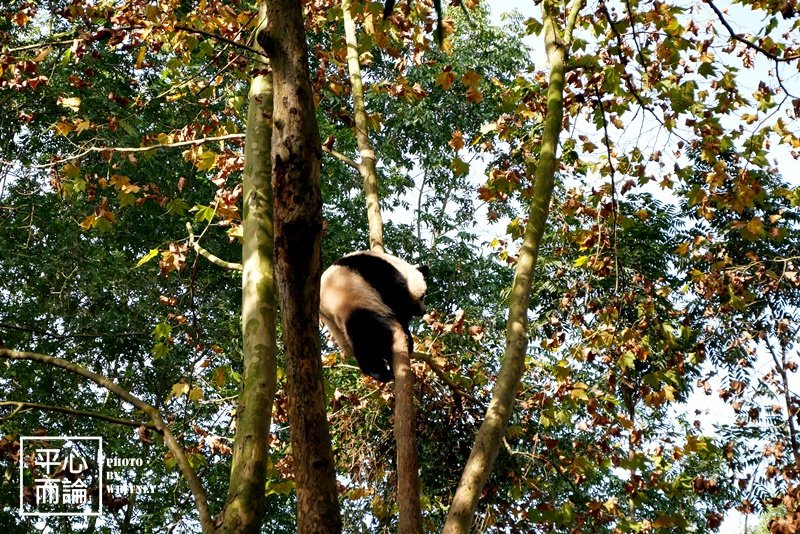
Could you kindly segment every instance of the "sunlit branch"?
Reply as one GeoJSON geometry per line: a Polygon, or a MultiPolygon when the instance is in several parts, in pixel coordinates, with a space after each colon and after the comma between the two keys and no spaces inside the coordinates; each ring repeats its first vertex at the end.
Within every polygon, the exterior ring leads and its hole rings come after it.
{"type": "MultiPolygon", "coordinates": [[[[262,54],[262,52],[248,45],[212,32],[182,25],[174,25],[172,29],[184,32],[193,33],[204,36],[256,55],[256,62],[262,54]]],[[[76,28],[71,38],[39,42],[8,49],[4,52],[0,52],[0,55],[13,54],[30,50],[36,50],[52,46],[63,46],[70,45],[77,40],[83,40],[92,43],[91,34],[86,35],[88,38],[81,36],[76,28]]],[[[108,28],[111,32],[118,31],[132,31],[144,29],[143,27],[131,26],[114,27],[108,28]]],[[[169,31],[171,27],[161,27],[162,30],[169,31]]]]}
{"type": "Polygon", "coordinates": [[[357,170],[360,168],[358,163],[354,160],[336,151],[329,148],[322,144],[322,150],[327,153],[345,163],[353,168],[357,170]]]}
{"type": "MultiPolygon", "coordinates": [[[[177,148],[187,146],[199,145],[211,142],[238,139],[243,139],[246,135],[238,133],[219,136],[206,137],[182,141],[178,141],[173,143],[162,143],[138,147],[124,147],[94,146],[84,147],[81,152],[62,158],[46,164],[32,164],[23,166],[31,168],[49,168],[70,161],[79,159],[91,153],[103,153],[107,152],[128,153],[138,153],[147,152],[160,149],[166,149],[177,148]]],[[[19,162],[0,160],[0,163],[8,165],[23,165],[19,162]]]]}
{"type": "Polygon", "coordinates": [[[191,224],[187,222],[186,227],[189,233],[189,245],[200,255],[216,266],[230,270],[243,271],[242,263],[230,262],[223,260],[201,246],[198,241],[196,241],[191,224]]]}

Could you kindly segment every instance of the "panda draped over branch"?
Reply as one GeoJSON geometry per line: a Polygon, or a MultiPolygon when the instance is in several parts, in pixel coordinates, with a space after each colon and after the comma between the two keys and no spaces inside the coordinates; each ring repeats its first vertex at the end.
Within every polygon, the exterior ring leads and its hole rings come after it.
{"type": "Polygon", "coordinates": [[[428,266],[414,266],[399,258],[385,253],[373,252],[354,252],[339,259],[324,272],[321,277],[320,310],[321,319],[330,330],[338,346],[348,355],[355,357],[362,372],[381,382],[391,381],[395,377],[392,368],[393,353],[399,351],[413,352],[413,342],[408,325],[413,316],[422,316],[426,310],[423,301],[427,289],[425,278],[428,273],[428,266]]]}

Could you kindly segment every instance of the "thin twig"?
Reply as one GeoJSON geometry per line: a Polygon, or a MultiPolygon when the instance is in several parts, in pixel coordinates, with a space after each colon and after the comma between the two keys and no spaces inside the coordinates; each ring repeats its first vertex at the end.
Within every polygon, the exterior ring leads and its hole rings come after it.
{"type": "Polygon", "coordinates": [[[723,25],[728,31],[730,35],[733,39],[746,45],[747,47],[757,51],[766,57],[778,62],[788,62],[796,59],[800,59],[800,54],[789,55],[782,57],[778,56],[762,47],[762,46],[743,37],[735,32],[724,16],[720,9],[714,4],[712,0],[705,0],[706,2],[716,14],[723,25]]]}
{"type": "Polygon", "coordinates": [[[153,423],[145,422],[133,421],[95,412],[79,410],[67,407],[47,405],[43,404],[21,401],[0,401],[0,406],[16,406],[16,409],[10,414],[1,418],[0,420],[4,420],[12,418],[21,410],[33,409],[43,411],[53,411],[81,417],[88,417],[122,425],[130,426],[138,428],[143,426],[158,431],[158,428],[153,423]]]}
{"type": "Polygon", "coordinates": [[[262,51],[245,44],[233,40],[225,37],[224,36],[203,30],[182,25],[174,25],[175,29],[187,32],[194,33],[208,37],[218,41],[223,42],[250,52],[256,55],[257,58],[263,55],[262,51]]]}
{"type": "Polygon", "coordinates": [[[30,327],[7,323],[0,322],[0,329],[11,330],[31,333],[57,339],[92,338],[134,337],[148,337],[151,335],[146,332],[104,332],[88,333],[60,334],[30,327]]]}
{"type": "Polygon", "coordinates": [[[608,122],[606,117],[601,95],[595,86],[595,93],[598,105],[600,109],[603,125],[604,139],[607,151],[608,163],[610,171],[611,199],[612,203],[613,225],[613,240],[615,271],[615,279],[614,294],[618,294],[620,271],[619,266],[618,243],[618,238],[617,234],[618,226],[618,205],[616,197],[616,192],[615,169],[612,157],[611,143],[608,131],[608,122]]]}

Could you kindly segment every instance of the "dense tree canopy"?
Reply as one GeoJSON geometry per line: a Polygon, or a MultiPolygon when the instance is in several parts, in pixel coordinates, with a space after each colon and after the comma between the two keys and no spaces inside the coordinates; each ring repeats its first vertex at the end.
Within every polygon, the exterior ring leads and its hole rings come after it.
{"type": "Polygon", "coordinates": [[[797,388],[800,282],[800,184],[793,172],[800,155],[800,10],[794,0],[688,3],[650,1],[538,2],[501,18],[494,2],[452,2],[440,17],[429,0],[398,2],[384,20],[382,2],[302,1],[305,42],[292,33],[288,2],[103,0],[11,1],[0,7],[0,405],[0,526],[12,532],[34,530],[131,532],[314,531],[296,520],[326,480],[306,480],[314,468],[326,470],[331,509],[319,513],[330,532],[411,532],[398,517],[398,479],[403,476],[393,432],[399,391],[364,376],[313,322],[291,319],[314,312],[320,269],[346,253],[375,245],[363,191],[376,179],[385,251],[430,266],[428,314],[412,326],[415,423],[423,531],[598,532],[714,532],[743,516],[766,532],[787,533],[800,529],[800,398],[797,388]],[[129,487],[103,480],[100,518],[35,517],[35,457],[19,443],[26,436],[103,436],[106,457],[142,459],[142,466],[114,471],[129,487]],[[348,61],[344,8],[356,25],[357,48],[348,61]],[[355,57],[364,89],[352,81],[355,57]],[[364,162],[374,150],[375,176],[364,162]]]}

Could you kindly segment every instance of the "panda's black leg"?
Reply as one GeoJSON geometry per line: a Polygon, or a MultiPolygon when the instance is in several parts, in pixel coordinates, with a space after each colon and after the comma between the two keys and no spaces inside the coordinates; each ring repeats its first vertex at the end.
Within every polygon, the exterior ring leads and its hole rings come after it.
{"type": "Polygon", "coordinates": [[[351,342],[354,354],[363,372],[381,382],[387,382],[395,379],[391,367],[386,363],[392,360],[393,325],[395,321],[393,316],[385,315],[366,310],[354,310],[346,323],[347,335],[351,342]]]}

